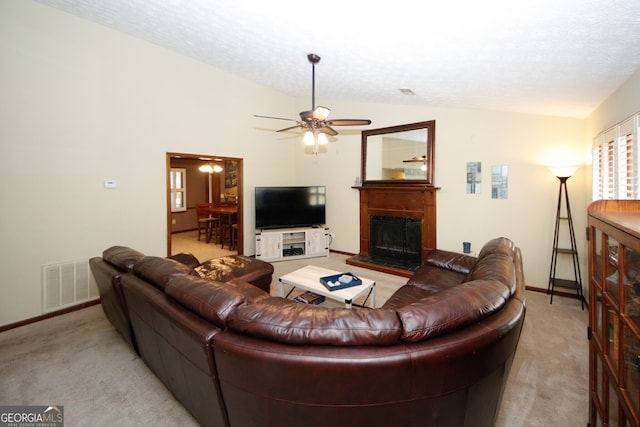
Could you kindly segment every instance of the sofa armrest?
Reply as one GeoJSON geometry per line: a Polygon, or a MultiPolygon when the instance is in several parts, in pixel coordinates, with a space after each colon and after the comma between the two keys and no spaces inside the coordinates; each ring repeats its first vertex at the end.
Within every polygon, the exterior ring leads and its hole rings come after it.
{"type": "Polygon", "coordinates": [[[425,263],[427,265],[464,274],[468,274],[476,263],[477,262],[477,258],[473,256],[438,249],[434,249],[428,253],[425,263]]]}
{"type": "Polygon", "coordinates": [[[402,340],[406,342],[418,342],[450,332],[478,322],[500,310],[505,304],[510,296],[509,290],[500,282],[495,280],[474,280],[427,297],[398,309],[397,312],[403,326],[402,340]]]}

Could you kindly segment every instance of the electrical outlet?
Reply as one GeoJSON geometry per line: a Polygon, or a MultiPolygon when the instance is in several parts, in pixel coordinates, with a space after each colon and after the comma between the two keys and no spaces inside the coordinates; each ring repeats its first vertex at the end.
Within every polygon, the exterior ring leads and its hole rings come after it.
{"type": "Polygon", "coordinates": [[[176,219],[172,219],[172,225],[176,225],[177,222],[176,219]]]}

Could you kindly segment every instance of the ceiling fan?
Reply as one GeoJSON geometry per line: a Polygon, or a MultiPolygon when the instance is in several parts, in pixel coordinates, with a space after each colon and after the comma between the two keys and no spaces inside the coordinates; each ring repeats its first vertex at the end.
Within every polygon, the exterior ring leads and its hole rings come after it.
{"type": "Polygon", "coordinates": [[[367,125],[371,124],[371,120],[363,119],[342,119],[326,120],[330,113],[330,109],[322,106],[315,107],[315,65],[322,59],[317,55],[312,53],[307,55],[308,60],[312,65],[312,106],[311,110],[300,112],[300,120],[260,115],[255,115],[255,117],[281,120],[293,121],[297,124],[276,131],[281,132],[299,128],[306,130],[304,138],[305,145],[314,145],[314,154],[318,153],[317,146],[327,143],[326,135],[334,136],[339,133],[331,126],[350,126],[367,125]]]}
{"type": "Polygon", "coordinates": [[[425,172],[427,168],[426,163],[426,155],[421,155],[423,156],[416,156],[411,158],[411,159],[404,160],[401,162],[406,163],[422,163],[421,167],[420,169],[425,172]]]}

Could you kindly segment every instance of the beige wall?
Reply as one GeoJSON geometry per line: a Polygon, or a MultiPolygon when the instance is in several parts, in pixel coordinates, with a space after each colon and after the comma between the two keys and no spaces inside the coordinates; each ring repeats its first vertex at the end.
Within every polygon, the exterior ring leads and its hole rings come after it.
{"type": "MultiPolygon", "coordinates": [[[[337,235],[331,248],[348,252],[358,252],[358,192],[350,187],[360,172],[360,131],[343,127],[324,155],[306,155],[299,138],[272,132],[279,124],[253,117],[253,113],[289,117],[309,107],[309,100],[290,97],[174,53],[30,1],[0,1],[0,89],[3,94],[0,151],[4,164],[0,189],[4,207],[0,230],[0,255],[4,261],[0,267],[0,325],[41,315],[40,265],[90,258],[111,245],[127,245],[149,254],[166,254],[166,219],[165,154],[171,152],[219,155],[244,158],[245,253],[253,254],[253,188],[257,185],[324,184],[328,189],[327,223],[337,235]],[[103,181],[117,179],[118,189],[104,190],[103,181]]],[[[372,118],[372,128],[435,119],[437,133],[435,184],[441,188],[438,194],[438,241],[441,248],[461,251],[462,241],[471,241],[476,252],[485,241],[496,236],[509,236],[523,249],[527,284],[546,288],[559,182],[543,167],[558,150],[566,157],[585,158],[586,120],[484,111],[360,103],[323,99],[319,93],[318,103],[332,107],[331,117],[372,118]],[[490,166],[509,165],[509,199],[490,199],[490,166]],[[483,190],[478,196],[465,193],[465,169],[467,161],[481,161],[483,190]]],[[[579,244],[584,245],[585,210],[588,200],[585,167],[568,182],[579,244]]]]}
{"type": "MultiPolygon", "coordinates": [[[[264,183],[267,176],[270,183],[289,183],[295,180],[295,170],[275,165],[293,163],[294,147],[276,138],[273,132],[264,130],[267,124],[252,117],[256,113],[286,114],[295,109],[292,98],[188,58],[33,2],[12,0],[0,2],[0,89],[1,97],[0,156],[3,160],[0,189],[4,207],[0,224],[0,255],[4,261],[0,265],[0,324],[6,324],[41,314],[41,265],[86,259],[98,255],[110,245],[128,245],[149,254],[162,255],[166,253],[166,152],[172,152],[244,157],[244,182],[248,189],[264,183]],[[104,180],[116,180],[119,188],[108,190],[103,188],[104,180]]],[[[248,204],[245,227],[249,240],[253,219],[252,209],[248,204]]],[[[246,197],[252,199],[252,191],[246,191],[246,197]]]]}
{"type": "MultiPolygon", "coordinates": [[[[436,119],[436,146],[435,185],[440,188],[437,197],[437,245],[443,249],[462,251],[462,241],[470,241],[475,252],[488,240],[500,236],[506,236],[514,240],[523,250],[527,284],[543,288],[547,287],[559,182],[545,166],[560,157],[562,161],[583,162],[584,140],[584,120],[488,111],[350,103],[324,99],[321,104],[333,106],[332,117],[353,116],[373,119],[372,127],[383,127],[400,124],[436,119]],[[509,195],[507,200],[491,199],[491,165],[507,165],[509,169],[509,195]],[[466,162],[482,161],[482,193],[474,195],[466,194],[466,162]]],[[[350,187],[360,172],[360,135],[349,135],[345,132],[339,135],[339,142],[329,143],[329,153],[316,156],[305,156],[300,149],[297,153],[300,184],[326,183],[329,207],[327,221],[335,234],[334,247],[347,252],[359,252],[358,191],[350,187]]],[[[584,166],[570,180],[568,184],[575,227],[579,231],[576,236],[580,245],[584,242],[585,213],[584,166]]]]}

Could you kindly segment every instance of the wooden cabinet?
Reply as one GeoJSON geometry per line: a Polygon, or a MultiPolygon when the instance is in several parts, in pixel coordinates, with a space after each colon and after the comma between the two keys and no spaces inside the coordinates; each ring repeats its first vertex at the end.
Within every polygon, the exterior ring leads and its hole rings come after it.
{"type": "Polygon", "coordinates": [[[609,200],[595,202],[590,205],[588,211],[589,241],[589,291],[590,405],[590,426],[640,426],[640,200],[609,200]]]}
{"type": "Polygon", "coordinates": [[[265,261],[278,261],[312,257],[329,256],[329,251],[330,233],[328,228],[293,228],[289,229],[256,230],[256,258],[265,261]]]}

